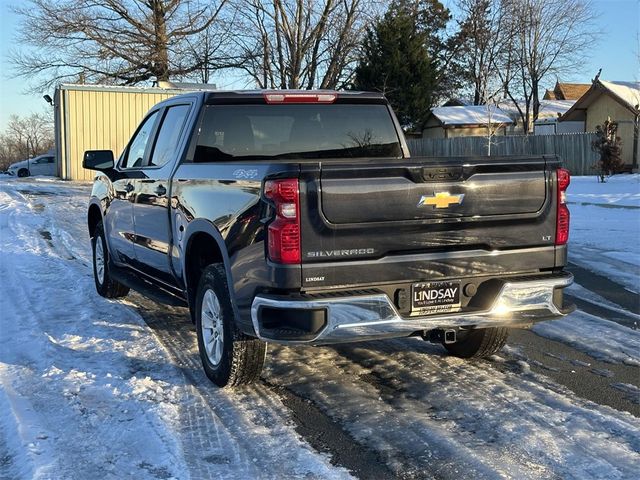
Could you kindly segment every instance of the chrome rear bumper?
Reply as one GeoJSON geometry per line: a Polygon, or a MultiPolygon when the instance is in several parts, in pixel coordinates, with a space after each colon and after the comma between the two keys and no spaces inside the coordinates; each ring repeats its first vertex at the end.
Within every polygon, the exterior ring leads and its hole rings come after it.
{"type": "Polygon", "coordinates": [[[322,344],[339,343],[371,339],[406,336],[416,331],[473,326],[482,328],[501,326],[514,326],[530,324],[539,321],[561,317],[576,309],[573,305],[567,308],[557,306],[554,302],[554,290],[566,288],[573,282],[573,274],[565,273],[529,279],[505,280],[491,307],[483,311],[448,313],[414,317],[402,316],[386,294],[374,294],[332,298],[293,300],[267,296],[256,296],[252,304],[251,315],[254,328],[258,337],[268,342],[290,344],[322,344]],[[260,309],[264,307],[287,310],[302,310],[309,309],[326,311],[326,325],[312,338],[300,340],[272,338],[264,333],[259,320],[260,309]]]}

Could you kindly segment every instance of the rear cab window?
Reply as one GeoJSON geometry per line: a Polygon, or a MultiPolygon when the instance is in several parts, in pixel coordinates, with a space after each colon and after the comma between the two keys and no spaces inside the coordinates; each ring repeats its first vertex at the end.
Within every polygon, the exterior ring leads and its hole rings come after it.
{"type": "Polygon", "coordinates": [[[401,157],[402,153],[399,139],[388,106],[381,104],[342,104],[269,104],[207,105],[204,112],[193,161],[198,163],[242,159],[266,159],[289,158],[313,159],[334,158],[401,157]]]}

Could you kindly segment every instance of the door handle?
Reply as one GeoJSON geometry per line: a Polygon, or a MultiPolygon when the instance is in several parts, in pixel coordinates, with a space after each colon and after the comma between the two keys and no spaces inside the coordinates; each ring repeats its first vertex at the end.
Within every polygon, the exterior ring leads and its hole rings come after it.
{"type": "Polygon", "coordinates": [[[164,196],[166,193],[166,189],[164,186],[160,185],[153,191],[159,196],[164,196]]]}
{"type": "Polygon", "coordinates": [[[129,183],[126,183],[124,187],[125,192],[129,193],[133,191],[134,189],[134,188],[133,184],[129,183]]]}

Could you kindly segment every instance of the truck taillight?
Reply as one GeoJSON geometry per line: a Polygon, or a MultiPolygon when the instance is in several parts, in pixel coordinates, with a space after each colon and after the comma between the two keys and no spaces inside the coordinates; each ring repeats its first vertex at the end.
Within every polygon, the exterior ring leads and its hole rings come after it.
{"type": "Polygon", "coordinates": [[[565,169],[561,168],[557,170],[557,211],[556,234],[555,245],[565,245],[569,239],[570,217],[569,209],[566,204],[566,191],[570,183],[570,172],[565,169]]]}
{"type": "Polygon", "coordinates": [[[316,103],[327,104],[334,103],[337,98],[337,94],[332,92],[294,92],[282,91],[280,92],[272,92],[264,93],[263,96],[267,104],[305,103],[316,103]]]}
{"type": "Polygon", "coordinates": [[[268,243],[268,255],[272,261],[285,264],[296,264],[301,262],[300,212],[299,203],[299,185],[297,179],[281,179],[265,181],[264,193],[265,197],[273,202],[275,209],[275,219],[268,227],[267,239],[268,243]]]}

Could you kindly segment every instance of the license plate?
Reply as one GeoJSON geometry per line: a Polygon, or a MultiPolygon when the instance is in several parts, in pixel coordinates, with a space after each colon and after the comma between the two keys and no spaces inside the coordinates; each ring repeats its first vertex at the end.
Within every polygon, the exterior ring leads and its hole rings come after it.
{"type": "Polygon", "coordinates": [[[412,290],[412,312],[423,314],[442,313],[458,311],[461,305],[460,285],[460,281],[452,281],[448,282],[440,282],[418,283],[413,285],[412,290]]]}

